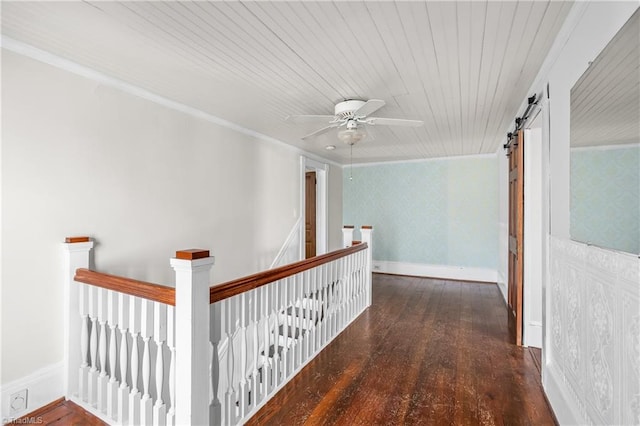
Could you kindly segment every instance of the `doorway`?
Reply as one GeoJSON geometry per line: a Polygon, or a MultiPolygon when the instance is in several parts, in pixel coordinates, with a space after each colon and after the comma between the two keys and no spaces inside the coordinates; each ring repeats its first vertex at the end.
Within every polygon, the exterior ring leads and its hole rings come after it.
{"type": "Polygon", "coordinates": [[[301,155],[300,160],[300,216],[298,216],[299,230],[299,259],[303,259],[327,253],[328,247],[328,192],[329,170],[328,164],[319,162],[301,155]],[[315,218],[315,224],[315,231],[309,228],[309,238],[307,238],[307,219],[315,218]],[[311,181],[309,177],[311,172],[315,175],[315,185],[311,185],[311,181]],[[307,189],[315,191],[315,196],[311,193],[307,195],[307,189]],[[306,244],[309,240],[310,244],[306,244]],[[308,246],[310,251],[307,251],[308,246]]]}
{"type": "Polygon", "coordinates": [[[317,184],[316,173],[315,171],[307,171],[305,174],[305,259],[311,258],[316,256],[316,234],[317,230],[316,223],[316,188],[317,184]]]}

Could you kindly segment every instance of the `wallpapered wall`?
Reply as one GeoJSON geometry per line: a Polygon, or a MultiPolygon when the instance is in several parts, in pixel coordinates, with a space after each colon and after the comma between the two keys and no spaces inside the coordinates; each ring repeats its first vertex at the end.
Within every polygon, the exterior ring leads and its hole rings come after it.
{"type": "Polygon", "coordinates": [[[640,146],[632,146],[627,148],[607,149],[589,149],[571,150],[571,165],[570,234],[572,239],[636,254],[640,253],[640,146]]]}
{"type": "Polygon", "coordinates": [[[438,265],[497,268],[498,258],[498,166],[496,156],[476,156],[413,162],[353,167],[353,181],[347,168],[343,172],[343,216],[345,225],[373,225],[375,230],[373,258],[378,260],[438,265]]]}

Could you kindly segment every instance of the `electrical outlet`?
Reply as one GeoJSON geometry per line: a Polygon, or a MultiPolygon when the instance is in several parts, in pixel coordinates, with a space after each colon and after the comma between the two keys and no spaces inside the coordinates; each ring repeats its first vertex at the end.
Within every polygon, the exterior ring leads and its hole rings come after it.
{"type": "Polygon", "coordinates": [[[10,415],[16,415],[21,413],[27,409],[27,389],[23,389],[10,395],[10,415]]]}
{"type": "Polygon", "coordinates": [[[378,265],[374,265],[373,268],[375,270],[380,270],[380,266],[378,265]]]}

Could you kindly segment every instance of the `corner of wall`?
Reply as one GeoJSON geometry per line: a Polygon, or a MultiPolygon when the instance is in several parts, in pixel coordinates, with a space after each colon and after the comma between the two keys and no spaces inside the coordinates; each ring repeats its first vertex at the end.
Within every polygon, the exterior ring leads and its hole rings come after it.
{"type": "Polygon", "coordinates": [[[64,366],[62,361],[39,370],[27,376],[6,384],[0,388],[1,408],[0,418],[3,424],[7,423],[49,403],[64,396],[64,391],[63,387],[64,379],[64,366]],[[11,412],[11,394],[27,389],[27,402],[24,408],[15,412],[11,412]]]}

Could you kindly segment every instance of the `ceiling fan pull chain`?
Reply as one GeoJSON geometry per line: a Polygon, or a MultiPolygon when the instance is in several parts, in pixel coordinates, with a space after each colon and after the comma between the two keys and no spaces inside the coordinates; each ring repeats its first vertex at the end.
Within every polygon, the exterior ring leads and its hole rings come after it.
{"type": "Polygon", "coordinates": [[[352,174],[353,168],[353,154],[352,156],[353,150],[353,144],[351,144],[350,147],[350,181],[354,180],[353,179],[353,172],[352,174]]]}

